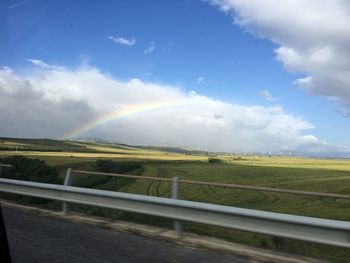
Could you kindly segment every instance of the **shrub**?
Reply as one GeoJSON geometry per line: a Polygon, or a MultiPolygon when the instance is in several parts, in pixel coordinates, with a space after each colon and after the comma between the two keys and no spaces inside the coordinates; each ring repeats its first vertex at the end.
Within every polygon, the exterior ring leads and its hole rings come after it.
{"type": "MultiPolygon", "coordinates": [[[[74,180],[73,184],[81,187],[96,188],[100,189],[117,191],[124,186],[134,183],[135,179],[133,178],[128,178],[108,176],[98,175],[90,175],[88,176],[74,176],[74,180]]],[[[127,174],[131,174],[138,175],[142,173],[143,169],[141,165],[137,163],[125,162],[114,162],[110,160],[97,160],[94,165],[94,170],[99,172],[110,173],[127,174]]]]}
{"type": "Polygon", "coordinates": [[[225,162],[221,159],[212,157],[210,158],[208,158],[208,163],[223,163],[225,162]]]}
{"type": "Polygon", "coordinates": [[[97,171],[109,173],[121,173],[121,174],[133,172],[133,171],[138,169],[142,169],[142,166],[138,164],[134,163],[126,162],[114,162],[110,160],[97,160],[95,164],[95,168],[97,171]]]}
{"type": "Polygon", "coordinates": [[[62,183],[59,176],[58,170],[52,167],[48,166],[45,162],[38,159],[33,159],[22,156],[14,156],[1,159],[2,163],[10,164],[13,166],[10,168],[5,170],[2,177],[12,179],[47,183],[60,184],[62,183]]]}
{"type": "MultiPolygon", "coordinates": [[[[3,178],[14,179],[18,180],[38,182],[56,184],[62,184],[62,180],[59,176],[58,172],[55,168],[48,166],[45,162],[38,159],[31,159],[26,157],[20,156],[15,156],[4,158],[0,160],[3,163],[10,164],[13,166],[10,168],[4,169],[4,173],[2,175],[3,178]]],[[[0,195],[5,198],[22,202],[27,203],[41,204],[45,204],[51,202],[50,200],[25,196],[16,195],[12,194],[4,194],[6,193],[0,195]]]]}

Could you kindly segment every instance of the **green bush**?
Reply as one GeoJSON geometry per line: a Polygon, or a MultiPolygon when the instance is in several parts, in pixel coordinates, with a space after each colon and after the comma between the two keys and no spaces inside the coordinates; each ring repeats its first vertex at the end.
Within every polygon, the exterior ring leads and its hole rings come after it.
{"type": "Polygon", "coordinates": [[[0,162],[12,165],[12,167],[4,170],[2,177],[5,178],[28,181],[48,183],[61,184],[63,180],[60,180],[58,170],[52,167],[48,166],[45,162],[38,159],[33,159],[21,156],[14,156],[1,159],[0,162]]]}
{"type": "MultiPolygon", "coordinates": [[[[12,179],[45,183],[58,184],[62,184],[62,180],[59,176],[58,170],[54,168],[49,166],[43,161],[36,159],[31,159],[26,157],[20,156],[14,156],[1,159],[0,158],[0,162],[12,165],[12,167],[10,168],[3,169],[2,177],[5,178],[12,179]]],[[[49,200],[43,199],[25,196],[16,195],[12,194],[1,194],[1,197],[26,203],[42,204],[46,204],[52,202],[49,200]]]]}
{"type": "MultiPolygon", "coordinates": [[[[135,179],[133,178],[113,177],[115,176],[94,175],[82,176],[74,176],[73,183],[75,186],[93,188],[101,189],[106,190],[117,191],[124,186],[134,183],[135,179]]],[[[110,160],[97,160],[93,166],[94,171],[102,172],[107,173],[128,174],[139,175],[143,172],[143,166],[137,163],[125,162],[114,162],[110,160]]]]}
{"type": "Polygon", "coordinates": [[[95,170],[102,172],[111,173],[119,173],[123,174],[132,172],[133,171],[138,169],[142,169],[142,166],[138,164],[134,163],[126,162],[114,162],[110,160],[97,160],[95,164],[95,170]]]}
{"type": "Polygon", "coordinates": [[[212,157],[210,158],[208,158],[208,163],[223,163],[225,162],[221,159],[212,157]]]}

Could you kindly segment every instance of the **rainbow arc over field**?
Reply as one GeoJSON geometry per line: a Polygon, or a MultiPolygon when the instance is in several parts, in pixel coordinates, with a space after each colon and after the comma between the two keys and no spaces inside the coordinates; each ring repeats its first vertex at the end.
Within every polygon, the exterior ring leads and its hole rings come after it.
{"type": "Polygon", "coordinates": [[[174,100],[165,100],[149,102],[136,104],[127,106],[124,108],[113,111],[98,117],[92,120],[69,132],[62,136],[63,139],[70,139],[75,138],[85,133],[90,130],[98,127],[104,125],[109,122],[114,121],[131,116],[143,113],[155,111],[167,108],[177,107],[185,104],[189,101],[185,99],[178,99],[174,100]]]}

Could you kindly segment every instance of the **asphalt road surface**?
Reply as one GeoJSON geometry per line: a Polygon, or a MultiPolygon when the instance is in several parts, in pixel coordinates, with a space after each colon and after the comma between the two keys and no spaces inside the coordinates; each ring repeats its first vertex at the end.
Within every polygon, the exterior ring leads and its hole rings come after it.
{"type": "Polygon", "coordinates": [[[3,213],[6,225],[11,255],[13,263],[29,263],[38,262],[43,263],[47,262],[51,263],[62,262],[66,263],[71,262],[82,262],[86,263],[95,262],[130,262],[134,263],[161,262],[186,262],[197,263],[213,262],[217,263],[222,262],[231,262],[238,263],[249,262],[248,260],[229,254],[219,252],[209,251],[184,247],[166,241],[143,237],[128,233],[123,233],[111,231],[94,225],[80,224],[71,222],[58,218],[35,215],[28,212],[13,208],[3,207],[3,213]]]}

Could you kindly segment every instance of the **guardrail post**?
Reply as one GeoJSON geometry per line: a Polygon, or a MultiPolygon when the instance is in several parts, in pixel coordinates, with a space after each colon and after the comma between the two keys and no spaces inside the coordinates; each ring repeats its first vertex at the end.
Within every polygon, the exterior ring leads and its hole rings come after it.
{"type": "MultiPolygon", "coordinates": [[[[68,168],[66,172],[65,180],[64,181],[64,185],[67,186],[71,186],[72,184],[73,175],[72,172],[72,168],[68,168]]],[[[64,202],[63,205],[63,212],[66,216],[70,211],[70,204],[66,202],[64,202]]]]}
{"type": "MultiPolygon", "coordinates": [[[[174,199],[178,199],[180,198],[179,179],[178,177],[173,177],[172,184],[172,198],[174,199]]],[[[182,225],[180,221],[176,220],[174,222],[174,229],[176,233],[176,234],[179,238],[182,234],[182,225]]]]}

